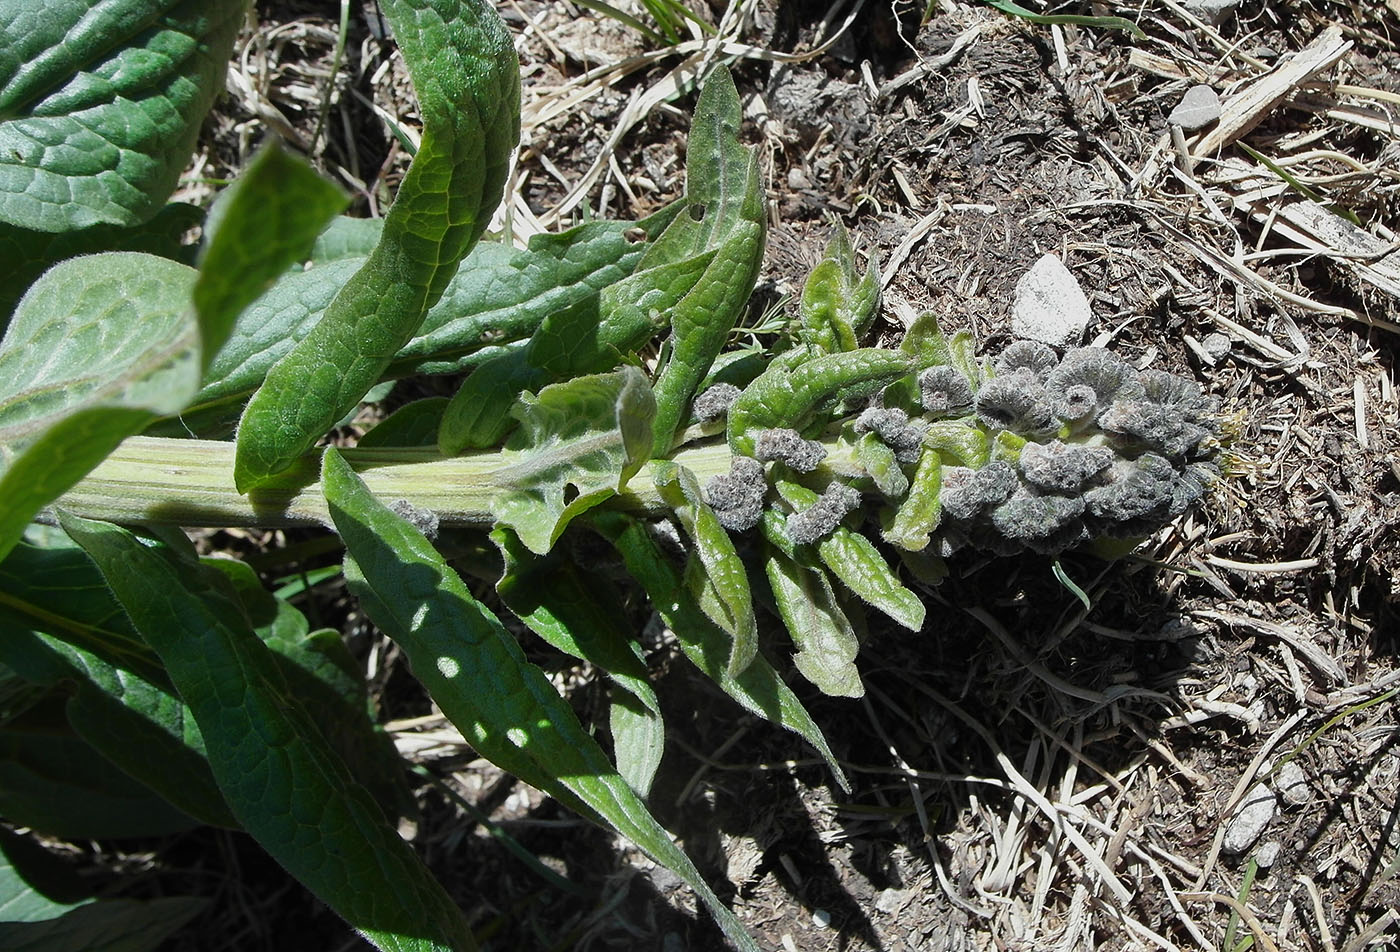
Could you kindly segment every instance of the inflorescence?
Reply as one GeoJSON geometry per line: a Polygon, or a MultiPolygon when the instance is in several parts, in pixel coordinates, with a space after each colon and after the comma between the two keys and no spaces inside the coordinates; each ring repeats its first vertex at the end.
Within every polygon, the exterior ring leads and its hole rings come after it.
{"type": "MultiPolygon", "coordinates": [[[[1053,554],[1088,541],[1143,537],[1188,510],[1218,474],[1215,404],[1195,382],[1158,370],[1138,370],[1105,349],[1074,348],[1061,357],[1047,345],[1023,340],[1010,346],[973,379],[948,364],[930,367],[915,375],[921,415],[882,405],[880,398],[854,418],[847,433],[871,434],[886,446],[906,475],[935,471],[937,506],[929,549],[943,556],[969,545],[1004,555],[1026,550],[1053,554]],[[949,446],[982,446],[973,459],[949,446]],[[936,469],[923,464],[929,453],[941,454],[936,469]]],[[[777,505],[768,491],[766,462],[785,467],[795,474],[811,474],[826,456],[826,447],[790,429],[767,429],[756,435],[754,457],[734,457],[730,473],[712,478],[706,492],[723,526],[741,532],[756,526],[766,505],[777,505]]],[[[861,492],[879,494],[867,481],[831,479],[817,504],[787,516],[788,534],[797,545],[819,541],[862,502],[861,492]]],[[[898,508],[903,499],[884,499],[898,508]]]]}

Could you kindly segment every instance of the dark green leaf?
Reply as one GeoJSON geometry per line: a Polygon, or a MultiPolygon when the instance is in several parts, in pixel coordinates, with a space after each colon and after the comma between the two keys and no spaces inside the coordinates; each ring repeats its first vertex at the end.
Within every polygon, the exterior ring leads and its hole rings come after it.
{"type": "Polygon", "coordinates": [[[147,546],[119,527],[63,515],[64,529],[90,554],[146,641],[156,649],[199,724],[216,778],[239,823],[290,872],[378,946],[392,950],[467,949],[475,947],[462,915],[380,810],[328,748],[314,720],[291,693],[275,655],[254,633],[221,574],[162,547],[147,546]]]}
{"type": "Polygon", "coordinates": [[[208,900],[192,897],[168,897],[146,901],[123,899],[104,900],[80,906],[59,917],[40,922],[0,922],[0,947],[11,952],[155,952],[161,944],[206,907],[208,900]]]}
{"type": "Polygon", "coordinates": [[[244,412],[238,434],[234,481],[242,492],[265,483],[285,469],[359,401],[418,330],[428,310],[440,300],[460,261],[481,236],[500,197],[519,128],[519,75],[512,40],[492,5],[482,0],[383,0],[382,6],[413,79],[424,123],[423,140],[385,220],[379,243],[364,264],[342,287],[312,331],[272,368],[244,412]]]}
{"type": "Polygon", "coordinates": [[[0,11],[0,34],[6,41],[0,63],[0,221],[36,231],[62,232],[100,224],[135,225],[151,217],[163,205],[188,161],[206,111],[223,88],[227,64],[246,5],[239,0],[147,0],[9,0],[0,11]]]}
{"type": "Polygon", "coordinates": [[[353,561],[347,561],[347,578],[372,619],[403,648],[418,676],[441,709],[484,757],[588,815],[598,816],[684,880],[701,896],[727,935],[741,950],[758,950],[733,913],[721,904],[688,859],[659,826],[539,669],[527,662],[518,644],[477,600],[422,534],[375,499],[338,452],[328,450],[323,465],[323,483],[333,519],[353,561]]]}
{"type": "Polygon", "coordinates": [[[364,434],[357,443],[359,447],[384,447],[388,446],[407,447],[428,447],[436,445],[438,438],[438,431],[449,401],[448,397],[430,397],[411,402],[395,411],[364,434]]]}

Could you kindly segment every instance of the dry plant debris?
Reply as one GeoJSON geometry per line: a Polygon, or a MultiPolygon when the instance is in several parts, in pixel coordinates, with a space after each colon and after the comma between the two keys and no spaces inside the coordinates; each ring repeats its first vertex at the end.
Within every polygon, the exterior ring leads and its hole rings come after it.
{"type": "MultiPolygon", "coordinates": [[[[926,592],[932,621],[920,637],[872,629],[865,644],[870,695],[862,702],[810,701],[858,786],[846,799],[784,737],[746,721],[669,664],[670,644],[653,619],[643,633],[677,729],[654,805],[714,876],[727,877],[736,909],[768,948],[815,950],[1108,949],[1264,949],[1355,952],[1395,937],[1400,899],[1400,665],[1400,408],[1394,378],[1400,330],[1400,11],[1395,2],[1238,2],[1211,23],[1172,0],[1132,8],[1146,39],[1079,26],[1028,26],[977,3],[910,5],[742,3],[697,9],[717,30],[656,50],[616,23],[556,0],[508,0],[525,76],[525,134],[502,227],[517,240],[590,214],[642,216],[679,192],[685,98],[709,63],[735,60],[753,136],[766,157],[773,230],[766,281],[774,300],[795,288],[825,241],[825,214],[839,214],[880,264],[891,321],[927,308],[1001,349],[1016,282],[1042,254],[1056,253],[1089,293],[1092,337],[1134,363],[1192,376],[1221,400],[1233,434],[1231,474],[1204,513],[1186,517],[1121,564],[1066,558],[1060,568],[1085,593],[1087,608],[1037,559],[954,562],[952,577],[926,592]],[[1167,116],[1197,83],[1219,94],[1221,117],[1188,140],[1190,168],[1178,164],[1167,116]],[[1251,799],[1272,804],[1272,816],[1252,835],[1230,833],[1251,799]]],[[[361,634],[400,747],[452,776],[456,801],[426,788],[417,839],[497,948],[718,948],[719,938],[669,881],[630,851],[478,764],[446,723],[404,696],[394,650],[361,634]],[[541,882],[552,871],[584,885],[577,895],[541,882]],[[502,846],[505,835],[540,857],[535,868],[502,846]]],[[[182,197],[198,200],[245,163],[264,124],[310,155],[374,216],[391,198],[417,119],[403,67],[380,45],[372,7],[347,3],[347,31],[323,8],[273,2],[239,43],[225,104],[211,123],[182,197]]],[[[266,922],[297,921],[311,948],[353,941],[291,894],[244,895],[230,898],[266,922]]],[[[174,947],[206,949],[213,929],[248,948],[273,942],[225,907],[174,947]]],[[[589,673],[565,668],[555,682],[586,708],[603,703],[589,673]]],[[[180,861],[131,853],[106,862],[154,869],[180,861]]]]}

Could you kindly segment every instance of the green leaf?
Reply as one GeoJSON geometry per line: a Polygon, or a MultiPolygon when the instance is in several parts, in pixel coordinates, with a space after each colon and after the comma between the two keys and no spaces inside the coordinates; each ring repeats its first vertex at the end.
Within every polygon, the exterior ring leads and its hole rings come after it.
{"type": "Polygon", "coordinates": [[[113,252],[72,259],[48,271],[24,296],[0,345],[0,558],[8,552],[37,511],[72,486],[126,437],[137,432],[158,415],[181,409],[198,386],[199,341],[187,300],[196,274],[190,267],[162,258],[139,253],[113,252]]]}
{"type": "MultiPolygon", "coordinates": [[[[793,661],[799,672],[827,695],[857,698],[864,696],[865,690],[854,662],[859,650],[859,642],[823,571],[801,565],[771,544],[765,554],[765,570],[776,607],[797,648],[793,661]]],[[[771,510],[765,513],[765,531],[782,532],[779,515],[771,510]]]]}
{"type": "Polygon", "coordinates": [[[399,408],[364,434],[356,445],[360,447],[429,447],[437,444],[438,431],[449,401],[448,397],[430,397],[411,402],[399,408]]]}
{"type": "Polygon", "coordinates": [[[475,947],[461,914],[376,805],[329,750],[314,720],[290,691],[275,655],[254,633],[222,575],[164,547],[144,545],[124,529],[63,514],[62,525],[96,563],[144,638],[157,650],[199,725],[217,781],[238,821],[280,863],[377,946],[391,950],[470,949],[475,947]]]}
{"type": "Polygon", "coordinates": [[[909,372],[910,360],[907,354],[874,348],[861,349],[802,360],[800,352],[790,360],[778,359],[737,397],[728,414],[727,436],[730,447],[737,454],[752,455],[757,434],[761,429],[774,428],[801,429],[820,404],[833,398],[847,399],[870,394],[909,372]]]}
{"type": "Polygon", "coordinates": [[[532,553],[545,554],[574,517],[600,503],[620,490],[648,457],[655,403],[644,375],[634,366],[615,373],[582,377],[544,388],[536,398],[526,392],[510,412],[521,424],[499,455],[502,464],[493,477],[503,488],[493,496],[490,507],[499,524],[512,527],[532,553]]]}
{"type": "Polygon", "coordinates": [[[1062,14],[1043,15],[1030,10],[1010,0],[983,0],[991,7],[1009,15],[1040,25],[1049,25],[1064,24],[1123,30],[1128,32],[1137,39],[1146,39],[1146,35],[1136,23],[1123,17],[1062,14]]]}
{"type": "Polygon", "coordinates": [[[113,0],[96,4],[82,0],[10,0],[0,14],[0,32],[8,45],[0,65],[0,221],[37,231],[62,232],[98,224],[135,225],[151,217],[170,194],[191,154],[204,115],[223,86],[224,75],[244,10],[243,2],[196,0],[113,0]]]}
{"type": "Polygon", "coordinates": [[[942,462],[940,454],[933,450],[924,450],[913,476],[908,494],[898,508],[890,524],[882,533],[885,540],[902,549],[917,552],[927,548],[932,532],[938,525],[941,515],[939,496],[942,474],[942,462]]]}
{"type": "Polygon", "coordinates": [[[375,499],[338,452],[328,450],[323,465],[323,483],[333,520],[348,549],[347,578],[373,621],[400,645],[429,694],[479,753],[511,773],[589,815],[598,816],[688,883],[708,906],[729,939],[742,949],[757,952],[757,947],[732,912],[722,905],[692,864],[656,822],[539,669],[527,662],[518,644],[477,600],[422,534],[375,499]]]}
{"type": "Polygon", "coordinates": [[[743,111],[729,70],[718,67],[705,83],[698,101],[687,146],[687,208],[676,224],[701,217],[692,231],[704,249],[717,248],[717,253],[693,289],[676,304],[670,318],[671,340],[655,381],[658,409],[652,455],[667,456],[693,396],[745,308],[756,281],[763,254],[766,230],[766,210],[756,151],[743,147],[737,139],[743,111]]]}
{"type": "Polygon", "coordinates": [[[0,929],[11,923],[39,922],[55,918],[76,907],[92,901],[92,892],[71,865],[30,838],[14,833],[7,827],[0,827],[0,919],[0,929]]]}
{"type": "Polygon", "coordinates": [[[382,375],[397,352],[414,336],[429,309],[440,300],[460,261],[482,235],[501,196],[510,157],[519,135],[519,69],[510,35],[487,0],[384,0],[382,5],[414,82],[424,123],[422,142],[385,221],[379,243],[361,268],[344,284],[312,331],[270,370],[245,410],[238,434],[234,479],[241,493],[263,484],[288,467],[347,412],[382,375]]]}
{"type": "Polygon", "coordinates": [[[160,836],[192,829],[197,822],[96,753],[91,746],[69,732],[60,711],[33,709],[0,730],[0,813],[10,822],[66,839],[117,838],[160,836]]]}
{"type": "Polygon", "coordinates": [[[206,226],[206,240],[199,265],[200,273],[192,292],[204,349],[203,362],[207,368],[230,333],[240,313],[292,264],[305,256],[329,219],[344,208],[348,200],[342,191],[320,177],[304,160],[296,159],[275,145],[262,149],[249,166],[221,196],[206,226]]]}
{"type": "MultiPolygon", "coordinates": [[[[900,624],[913,631],[921,631],[926,610],[921,600],[901,584],[880,553],[867,538],[839,523],[834,529],[814,545],[821,562],[852,592],[900,624]]],[[[821,495],[804,486],[780,478],[775,485],[783,499],[796,510],[805,509],[817,502],[821,495]]]]}
{"type": "Polygon", "coordinates": [[[648,706],[634,694],[613,684],[609,708],[609,727],[612,737],[618,772],[639,797],[647,797],[664,753],[665,739],[665,726],[660,712],[648,706]]]}
{"type": "Polygon", "coordinates": [[[802,340],[826,353],[854,350],[879,313],[881,297],[878,275],[872,266],[862,277],[858,272],[848,234],[839,220],[833,220],[834,233],[823,258],[809,275],[804,285],[799,306],[802,340]]]}
{"type": "Polygon", "coordinates": [[[0,948],[13,952],[153,952],[207,906],[207,900],[195,897],[166,897],[147,901],[124,899],[103,900],[76,908],[58,918],[36,923],[0,922],[0,948]]]}
{"type": "Polygon", "coordinates": [[[144,252],[188,264],[193,263],[195,248],[184,244],[185,235],[204,220],[204,211],[192,205],[176,203],[165,206],[149,221],[134,227],[99,225],[80,230],[54,234],[34,231],[0,223],[0,334],[4,331],[14,307],[23,294],[43,272],[56,263],[69,258],[107,251],[129,251],[144,252]]]}
{"type": "Polygon", "coordinates": [[[704,609],[707,603],[695,586],[697,580],[713,591],[715,608],[707,613],[715,623],[733,636],[733,643],[726,666],[727,675],[735,678],[757,657],[757,629],[747,571],[730,537],[704,499],[694,473],[670,461],[661,461],[653,465],[653,482],[689,537],[703,569],[697,579],[692,579],[692,591],[704,609]]]}
{"type": "Polygon", "coordinates": [[[678,570],[649,534],[645,524],[623,513],[601,510],[590,515],[590,523],[621,553],[628,573],[643,586],[656,610],[676,635],[684,653],[697,667],[746,710],[800,735],[823,757],[842,789],[849,793],[850,786],[820,728],[761,653],[735,678],[727,673],[733,638],[713,623],[697,605],[678,570]]]}
{"type": "Polygon", "coordinates": [[[876,435],[872,432],[861,435],[855,443],[855,454],[856,460],[882,494],[891,499],[901,499],[908,490],[909,482],[895,456],[894,451],[876,435]]]}

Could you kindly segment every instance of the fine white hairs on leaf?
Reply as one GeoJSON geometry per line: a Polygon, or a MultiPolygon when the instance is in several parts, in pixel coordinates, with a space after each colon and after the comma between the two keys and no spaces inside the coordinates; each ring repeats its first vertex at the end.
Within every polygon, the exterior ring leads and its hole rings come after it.
{"type": "Polygon", "coordinates": [[[1027,482],[1041,490],[1056,492],[1075,492],[1082,488],[1087,481],[1110,466],[1114,459],[1114,453],[1106,447],[1064,443],[1057,439],[1047,444],[1027,443],[1021,450],[1019,463],[1027,482]]]}
{"type": "Polygon", "coordinates": [[[1042,342],[1029,340],[1020,340],[1011,344],[995,359],[993,366],[998,376],[1008,375],[1018,369],[1024,368],[1030,370],[1038,380],[1043,381],[1050,371],[1057,365],[1059,358],[1054,349],[1042,342]]]}
{"type": "Polygon", "coordinates": [[[740,532],[753,528],[761,519],[767,486],[762,463],[750,457],[738,456],[732,458],[729,474],[718,474],[708,481],[705,491],[708,502],[722,526],[729,531],[740,532]]]}
{"type": "Polygon", "coordinates": [[[755,441],[755,457],[762,462],[782,461],[798,472],[809,472],[817,467],[826,456],[826,449],[821,443],[805,439],[795,430],[787,428],[776,428],[759,431],[755,441]]]}
{"type": "Polygon", "coordinates": [[[421,509],[412,505],[407,499],[398,499],[391,502],[388,507],[390,511],[411,524],[430,540],[436,539],[439,528],[439,518],[437,514],[427,509],[421,509]]]}
{"type": "Polygon", "coordinates": [[[967,378],[955,368],[947,365],[938,365],[924,370],[918,377],[921,405],[933,416],[959,416],[969,412],[973,403],[973,394],[967,378]]]}
{"type": "Polygon", "coordinates": [[[856,490],[838,482],[832,482],[818,500],[805,510],[788,516],[786,523],[787,532],[793,542],[800,545],[814,543],[830,534],[845,516],[861,504],[861,494],[856,490]]]}
{"type": "Polygon", "coordinates": [[[738,387],[727,383],[716,383],[699,394],[692,403],[692,410],[697,420],[702,423],[710,422],[724,417],[741,391],[738,387]]]}
{"type": "Polygon", "coordinates": [[[983,384],[976,397],[977,415],[984,425],[994,429],[1004,429],[1028,436],[1046,432],[1055,427],[1054,409],[1044,387],[1029,368],[1021,367],[1006,375],[994,377],[983,384]]]}

